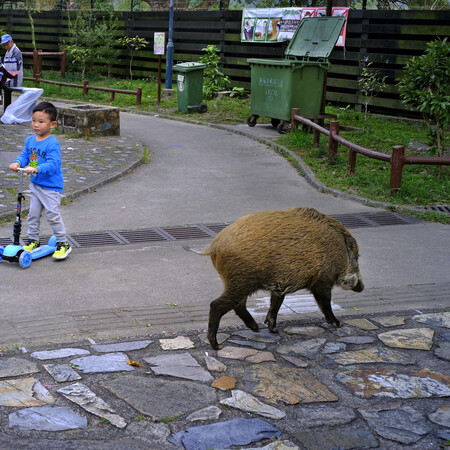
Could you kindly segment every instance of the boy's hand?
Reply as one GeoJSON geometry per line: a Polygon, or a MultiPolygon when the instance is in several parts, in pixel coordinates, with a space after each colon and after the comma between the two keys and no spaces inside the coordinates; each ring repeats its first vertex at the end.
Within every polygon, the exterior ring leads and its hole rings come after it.
{"type": "Polygon", "coordinates": [[[27,175],[36,174],[38,173],[38,169],[36,167],[32,167],[28,166],[24,168],[24,171],[27,175]]]}
{"type": "Polygon", "coordinates": [[[15,163],[10,164],[9,169],[16,172],[18,171],[18,168],[20,168],[20,164],[17,162],[13,162],[15,163]]]}

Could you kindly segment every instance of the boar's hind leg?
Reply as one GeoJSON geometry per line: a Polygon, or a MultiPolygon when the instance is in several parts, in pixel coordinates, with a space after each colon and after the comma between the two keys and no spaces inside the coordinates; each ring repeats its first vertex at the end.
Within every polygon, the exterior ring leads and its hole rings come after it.
{"type": "Polygon", "coordinates": [[[222,294],[222,295],[215,300],[211,302],[210,307],[208,330],[208,339],[213,349],[218,349],[219,347],[216,337],[221,318],[228,312],[233,309],[244,322],[248,326],[252,329],[258,329],[257,324],[246,309],[246,303],[247,295],[243,295],[242,294],[237,295],[227,288],[222,294]]]}
{"type": "Polygon", "coordinates": [[[276,325],[277,318],[278,312],[284,300],[285,295],[279,294],[272,292],[271,294],[270,307],[266,317],[265,322],[268,326],[268,328],[271,332],[276,333],[278,332],[276,325]]]}
{"type": "Polygon", "coordinates": [[[314,286],[311,290],[318,305],[325,317],[326,321],[330,324],[334,324],[338,327],[340,327],[340,322],[334,315],[332,311],[331,304],[331,295],[332,285],[327,284],[318,282],[314,286]]]}

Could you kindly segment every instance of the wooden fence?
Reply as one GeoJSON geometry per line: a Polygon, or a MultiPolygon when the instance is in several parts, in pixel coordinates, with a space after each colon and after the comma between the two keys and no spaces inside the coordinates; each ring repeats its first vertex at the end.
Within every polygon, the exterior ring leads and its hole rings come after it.
{"type": "MultiPolygon", "coordinates": [[[[348,105],[359,107],[363,104],[363,96],[359,90],[357,81],[360,76],[364,60],[372,62],[372,67],[379,70],[383,76],[387,76],[387,87],[372,100],[370,108],[372,112],[412,115],[401,103],[396,86],[396,79],[401,76],[403,68],[411,57],[419,55],[425,51],[427,42],[450,35],[450,11],[394,11],[350,10],[348,21],[346,47],[335,47],[330,57],[332,65],[328,75],[327,101],[344,107],[348,105]]],[[[286,43],[244,43],[240,42],[241,11],[174,11],[174,63],[185,61],[197,61],[203,54],[202,49],[212,43],[219,49],[224,72],[231,78],[233,86],[250,88],[250,69],[246,58],[283,59],[286,43]]],[[[146,49],[135,53],[133,61],[133,78],[157,77],[158,57],[153,54],[153,36],[155,31],[168,31],[169,12],[162,12],[116,13],[118,23],[117,38],[124,35],[145,37],[149,44],[146,49]]],[[[37,46],[45,52],[59,52],[61,40],[68,38],[68,12],[43,12],[34,16],[37,46]]],[[[32,52],[30,27],[27,15],[23,10],[2,11],[0,27],[11,34],[22,51],[32,52]]],[[[126,49],[117,45],[121,56],[112,64],[112,75],[127,78],[129,61],[126,49]]],[[[59,58],[46,57],[43,61],[43,69],[59,70],[59,58]]],[[[25,65],[32,66],[31,57],[24,57],[25,65]]],[[[97,18],[101,18],[101,13],[96,13],[97,18]]]]}

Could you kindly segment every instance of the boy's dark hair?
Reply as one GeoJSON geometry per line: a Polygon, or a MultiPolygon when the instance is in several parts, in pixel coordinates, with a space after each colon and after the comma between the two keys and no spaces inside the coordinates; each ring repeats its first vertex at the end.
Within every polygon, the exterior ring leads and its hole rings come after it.
{"type": "Polygon", "coordinates": [[[32,113],[39,111],[41,111],[49,115],[50,121],[56,121],[57,117],[57,109],[52,103],[44,101],[39,103],[34,107],[32,113]]]}

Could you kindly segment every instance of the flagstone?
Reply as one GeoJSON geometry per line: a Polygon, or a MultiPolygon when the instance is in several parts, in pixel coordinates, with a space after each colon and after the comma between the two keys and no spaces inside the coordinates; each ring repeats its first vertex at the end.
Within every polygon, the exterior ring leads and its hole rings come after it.
{"type": "Polygon", "coordinates": [[[386,317],[379,317],[372,319],[377,322],[384,327],[391,327],[403,325],[405,322],[405,317],[399,316],[390,316],[386,317]]]}
{"type": "Polygon", "coordinates": [[[210,355],[205,355],[205,361],[207,368],[209,371],[218,372],[226,372],[227,370],[227,366],[213,357],[209,356],[210,355]]]}
{"type": "Polygon", "coordinates": [[[179,380],[175,381],[152,377],[134,376],[129,374],[119,376],[113,380],[107,380],[99,382],[99,385],[107,389],[117,397],[129,404],[132,408],[144,415],[149,417],[154,421],[161,421],[162,419],[175,417],[193,412],[217,402],[217,391],[210,386],[191,381],[179,380]]]}
{"type": "Polygon", "coordinates": [[[222,412],[219,407],[214,406],[210,406],[197,411],[196,411],[186,417],[186,420],[193,422],[193,421],[197,421],[216,420],[219,418],[222,413],[222,412]]]}
{"type": "Polygon", "coordinates": [[[297,367],[302,368],[308,367],[309,364],[305,361],[300,358],[286,355],[281,355],[283,359],[284,359],[292,364],[297,367]]]}
{"type": "Polygon", "coordinates": [[[403,329],[390,331],[378,334],[378,338],[386,345],[390,347],[423,350],[430,350],[433,344],[434,329],[426,328],[416,328],[412,329],[403,329]]]}
{"type": "Polygon", "coordinates": [[[440,337],[445,340],[450,342],[450,332],[448,332],[440,334],[440,337]]]}
{"type": "Polygon", "coordinates": [[[119,428],[124,428],[127,424],[125,420],[117,414],[115,410],[111,407],[86,386],[81,383],[74,383],[74,384],[58,389],[57,392],[61,394],[69,400],[78,405],[90,413],[108,420],[111,424],[119,428]]]}
{"type": "Polygon", "coordinates": [[[450,377],[443,374],[426,369],[417,370],[413,369],[402,369],[402,371],[395,371],[391,369],[383,369],[371,368],[369,369],[358,369],[338,374],[335,376],[336,380],[342,383],[357,396],[365,398],[378,397],[401,398],[416,398],[445,397],[450,395],[450,377]]]}
{"type": "Polygon", "coordinates": [[[212,376],[208,371],[201,367],[199,363],[187,352],[184,353],[166,354],[154,357],[144,358],[144,360],[151,366],[151,370],[157,375],[168,375],[195,381],[209,382],[213,380],[212,376]]]}
{"type": "Polygon", "coordinates": [[[205,450],[211,448],[228,448],[234,446],[239,446],[246,445],[266,439],[271,439],[279,436],[282,433],[276,428],[270,424],[258,418],[247,419],[241,418],[235,418],[228,421],[188,428],[173,435],[169,441],[180,447],[184,445],[185,450],[205,450]]]}
{"type": "MultiPolygon", "coordinates": [[[[216,338],[219,345],[223,344],[230,336],[229,334],[219,332],[218,334],[217,332],[216,338]]],[[[199,335],[200,341],[208,345],[210,344],[208,339],[207,337],[207,333],[202,333],[199,335]]]]}
{"type": "Polygon", "coordinates": [[[351,422],[357,418],[355,411],[351,408],[335,406],[332,407],[323,405],[314,405],[311,407],[302,407],[297,410],[295,419],[301,427],[303,429],[313,428],[323,426],[333,426],[346,424],[351,422]]]}
{"type": "Polygon", "coordinates": [[[163,350],[185,350],[194,348],[195,346],[191,339],[187,337],[181,336],[177,336],[176,338],[168,339],[159,339],[160,345],[163,350]]]}
{"type": "Polygon", "coordinates": [[[66,364],[44,364],[43,366],[52,377],[58,382],[63,382],[74,381],[78,380],[82,378],[73,368],[66,364]]]}
{"type": "Polygon", "coordinates": [[[40,372],[35,363],[21,358],[11,357],[4,359],[0,360],[0,378],[12,377],[16,376],[33,374],[40,372]]]}
{"type": "Polygon", "coordinates": [[[212,386],[213,387],[224,391],[232,389],[236,386],[237,382],[237,379],[233,377],[225,376],[221,376],[213,381],[212,386]]]}
{"type": "Polygon", "coordinates": [[[312,340],[304,341],[299,341],[292,344],[280,345],[276,351],[281,354],[285,355],[298,354],[309,359],[314,359],[317,355],[323,345],[327,340],[324,338],[317,338],[312,340]]]}
{"type": "Polygon", "coordinates": [[[222,358],[235,359],[244,360],[250,356],[255,355],[258,351],[254,349],[244,348],[240,347],[226,346],[217,352],[217,356],[222,358]]]}
{"type": "Polygon", "coordinates": [[[445,404],[440,406],[432,413],[428,414],[428,419],[434,423],[441,425],[445,427],[450,428],[450,402],[449,404],[445,404]]]}
{"type": "Polygon", "coordinates": [[[0,381],[0,406],[25,407],[42,406],[54,403],[54,399],[46,388],[45,389],[41,383],[32,377],[26,377],[28,378],[4,380],[0,381]]]}
{"type": "Polygon", "coordinates": [[[246,450],[300,450],[298,446],[290,441],[286,440],[278,441],[279,440],[276,441],[271,443],[265,446],[256,448],[246,448],[246,450]]]}
{"type": "Polygon", "coordinates": [[[326,432],[320,431],[310,431],[298,433],[294,433],[298,440],[309,450],[339,449],[370,448],[375,448],[380,446],[373,434],[366,430],[362,429],[341,430],[337,429],[331,429],[326,432]]]}
{"type": "Polygon", "coordinates": [[[244,360],[250,362],[255,363],[270,362],[274,362],[276,361],[274,356],[271,352],[267,352],[259,351],[254,355],[252,355],[244,360]]]}
{"type": "Polygon", "coordinates": [[[347,324],[361,329],[367,331],[373,330],[377,330],[379,326],[377,326],[368,320],[364,318],[358,318],[354,319],[348,319],[344,321],[347,324]]]}
{"type": "Polygon", "coordinates": [[[390,363],[406,365],[409,364],[414,364],[416,361],[408,355],[404,355],[400,352],[386,348],[370,348],[362,350],[343,352],[336,355],[329,356],[337,363],[343,365],[377,363],[390,363]]]}
{"type": "Polygon", "coordinates": [[[441,439],[448,441],[450,441],[450,430],[441,429],[436,431],[435,436],[441,439]]]}
{"type": "Polygon", "coordinates": [[[367,422],[373,431],[384,438],[399,442],[403,444],[410,444],[416,442],[425,435],[432,431],[432,428],[427,424],[424,416],[420,413],[409,406],[397,403],[359,408],[358,410],[367,422]]]}
{"type": "Polygon", "coordinates": [[[450,361],[450,342],[440,342],[434,351],[434,353],[437,357],[450,361]]]}
{"type": "Polygon", "coordinates": [[[65,348],[61,349],[47,351],[38,351],[31,353],[31,357],[41,360],[53,359],[57,359],[76,356],[86,355],[90,355],[90,352],[88,350],[77,348],[65,348]]]}
{"type": "Polygon", "coordinates": [[[236,389],[231,392],[232,397],[220,401],[221,405],[222,404],[242,410],[248,412],[257,414],[267,418],[276,419],[280,419],[286,417],[286,413],[272,406],[265,404],[255,397],[241,390],[236,389]]]}
{"type": "Polygon", "coordinates": [[[344,343],[338,342],[340,343],[327,342],[329,343],[326,343],[322,350],[323,355],[324,354],[331,354],[343,351],[346,349],[347,345],[344,343]]]}
{"type": "Polygon", "coordinates": [[[118,352],[116,353],[110,353],[99,356],[95,355],[74,359],[69,362],[77,367],[76,368],[86,374],[93,373],[104,373],[122,371],[132,371],[134,370],[132,366],[128,364],[128,356],[124,353],[118,352]]]}
{"type": "Polygon", "coordinates": [[[432,326],[438,326],[448,328],[450,328],[450,312],[443,312],[439,313],[423,314],[413,316],[412,319],[425,324],[432,326]]]}
{"type": "Polygon", "coordinates": [[[347,337],[339,338],[338,341],[344,343],[349,344],[353,344],[362,345],[371,343],[375,342],[376,338],[371,336],[351,336],[347,337]]]}
{"type": "Polygon", "coordinates": [[[147,347],[154,342],[151,340],[143,340],[137,341],[124,342],[109,344],[95,344],[90,347],[97,352],[101,353],[118,352],[123,352],[143,349],[147,347]]]}
{"type": "Polygon", "coordinates": [[[259,342],[270,343],[277,343],[281,340],[279,334],[270,332],[267,328],[263,328],[256,332],[248,329],[236,331],[233,335],[236,335],[241,337],[247,339],[259,342]]]}
{"type": "Polygon", "coordinates": [[[267,347],[265,343],[261,342],[252,341],[244,340],[230,339],[227,341],[231,344],[246,346],[259,350],[263,350],[267,347]]]}
{"type": "Polygon", "coordinates": [[[304,369],[300,369],[275,365],[262,364],[260,365],[254,365],[245,367],[244,376],[246,382],[246,388],[254,395],[264,398],[270,403],[282,402],[286,404],[290,404],[320,402],[337,401],[339,399],[331,392],[309,372],[304,369]]]}
{"type": "Polygon", "coordinates": [[[67,407],[60,407],[42,406],[40,407],[33,407],[22,409],[13,413],[9,414],[9,427],[24,430],[55,431],[61,431],[80,428],[87,429],[87,419],[79,415],[67,407]]]}
{"type": "Polygon", "coordinates": [[[312,337],[316,337],[326,331],[322,328],[317,326],[291,326],[284,328],[284,332],[288,334],[297,335],[303,335],[312,337]]]}

